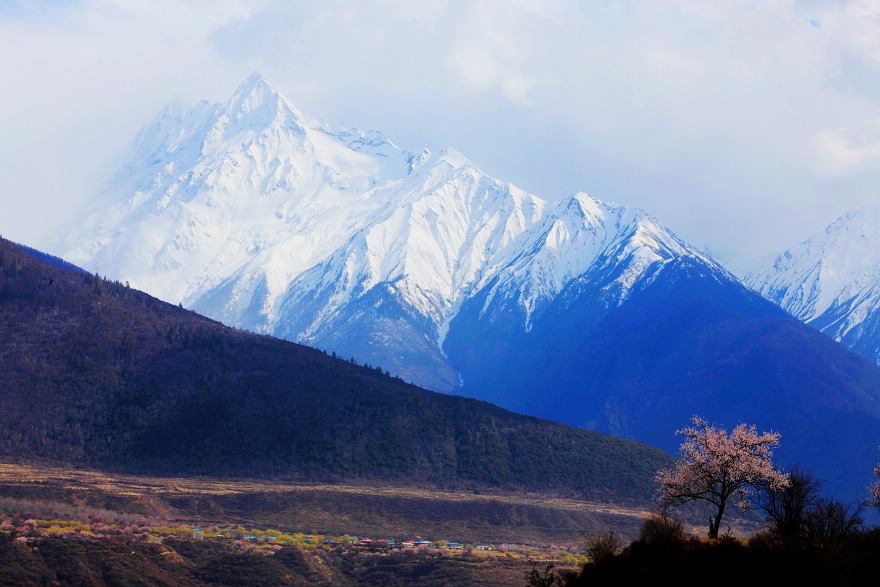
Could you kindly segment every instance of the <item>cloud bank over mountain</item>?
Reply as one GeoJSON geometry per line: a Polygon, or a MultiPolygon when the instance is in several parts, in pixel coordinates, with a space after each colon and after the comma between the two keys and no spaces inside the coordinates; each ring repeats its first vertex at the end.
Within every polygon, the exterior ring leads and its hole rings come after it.
{"type": "Polygon", "coordinates": [[[362,128],[379,128],[405,150],[427,147],[436,152],[454,145],[486,171],[553,202],[579,190],[653,211],[679,235],[729,261],[769,254],[820,230],[833,217],[871,202],[880,174],[880,45],[876,7],[868,3],[742,2],[707,4],[688,2],[513,3],[473,2],[320,2],[165,2],[132,4],[105,0],[88,0],[61,8],[38,1],[6,3],[0,13],[0,49],[13,57],[0,65],[9,91],[0,98],[2,173],[11,216],[4,234],[31,243],[98,190],[99,181],[139,126],[174,95],[218,101],[254,68],[260,70],[307,112],[362,128]]]}

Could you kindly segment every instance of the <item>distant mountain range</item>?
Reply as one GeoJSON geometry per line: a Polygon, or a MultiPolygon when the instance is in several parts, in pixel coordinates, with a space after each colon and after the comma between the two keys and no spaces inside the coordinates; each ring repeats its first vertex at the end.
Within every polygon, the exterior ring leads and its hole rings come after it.
{"type": "Polygon", "coordinates": [[[799,319],[814,327],[875,363],[880,364],[880,209],[871,207],[849,212],[835,221],[822,232],[768,260],[745,275],[744,282],[799,319]]]}
{"type": "Polygon", "coordinates": [[[730,427],[742,421],[783,433],[781,459],[798,460],[853,496],[867,485],[880,443],[880,369],[789,316],[641,210],[596,199],[581,192],[554,204],[486,175],[457,151],[405,153],[379,133],[333,126],[307,117],[256,73],[245,81],[226,104],[171,105],[140,132],[127,163],[108,185],[107,196],[50,248],[65,259],[231,325],[302,342],[381,367],[431,389],[480,398],[517,411],[675,449],[679,441],[672,433],[696,413],[730,427]]]}
{"type": "Polygon", "coordinates": [[[648,503],[656,489],[653,478],[657,468],[671,463],[669,455],[645,445],[513,413],[479,401],[422,390],[370,367],[360,366],[293,343],[232,329],[126,286],[55,266],[0,238],[0,379],[0,457],[34,459],[152,473],[227,475],[318,480],[362,480],[415,483],[466,488],[497,487],[519,490],[552,490],[577,494],[590,499],[648,503]]]}

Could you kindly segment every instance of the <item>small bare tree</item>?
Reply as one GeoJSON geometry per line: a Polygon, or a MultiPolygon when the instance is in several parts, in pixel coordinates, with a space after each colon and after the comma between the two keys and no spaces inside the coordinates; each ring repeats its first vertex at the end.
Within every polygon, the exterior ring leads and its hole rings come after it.
{"type": "Polygon", "coordinates": [[[821,544],[838,543],[857,532],[863,525],[862,514],[866,505],[863,501],[857,504],[847,504],[835,498],[821,498],[806,514],[805,525],[807,537],[815,544],[821,544]]]}
{"type": "Polygon", "coordinates": [[[555,564],[547,564],[542,574],[538,569],[537,562],[529,560],[532,566],[532,570],[528,575],[529,587],[554,587],[558,585],[562,585],[563,581],[562,577],[553,571],[555,564]]]}
{"type": "Polygon", "coordinates": [[[616,556],[624,544],[612,529],[606,534],[596,534],[586,536],[584,542],[590,561],[594,563],[600,564],[616,556]]]}
{"type": "Polygon", "coordinates": [[[661,486],[660,504],[664,509],[690,502],[707,502],[714,510],[709,521],[709,538],[717,538],[723,514],[729,500],[734,499],[743,507],[750,507],[755,491],[762,486],[778,488],[788,485],[788,476],[774,468],[771,459],[773,449],[778,446],[780,434],[771,432],[758,435],[754,427],[740,424],[728,435],[726,430],[709,425],[705,419],[695,416],[691,419],[694,425],[675,432],[686,439],[680,448],[681,459],[675,468],[661,470],[656,477],[661,486]]]}
{"type": "Polygon", "coordinates": [[[771,484],[766,484],[759,494],[755,505],[757,510],[764,515],[770,532],[775,536],[782,539],[791,539],[805,537],[807,533],[806,524],[808,512],[820,503],[821,499],[820,492],[823,483],[798,466],[794,466],[787,473],[790,482],[785,486],[775,487],[771,484]]]}

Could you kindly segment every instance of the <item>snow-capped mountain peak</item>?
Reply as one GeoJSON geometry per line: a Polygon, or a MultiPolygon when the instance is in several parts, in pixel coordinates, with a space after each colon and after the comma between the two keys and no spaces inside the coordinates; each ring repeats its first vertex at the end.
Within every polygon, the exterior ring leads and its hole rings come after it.
{"type": "Polygon", "coordinates": [[[482,316],[500,317],[505,307],[517,328],[528,332],[537,315],[571,283],[589,274],[610,292],[607,304],[621,304],[635,287],[675,255],[699,255],[644,212],[579,193],[553,204],[484,173],[456,149],[408,154],[379,132],[336,126],[308,117],[257,73],[247,78],[224,104],[172,102],[140,132],[125,167],[107,184],[112,201],[83,220],[61,245],[51,247],[76,264],[129,282],[164,299],[182,303],[212,317],[234,325],[357,354],[376,354],[404,373],[414,351],[432,357],[442,375],[426,384],[449,390],[458,378],[443,361],[445,338],[464,307],[479,297],[482,316]]]}
{"type": "Polygon", "coordinates": [[[227,103],[224,111],[227,115],[240,117],[247,113],[274,105],[279,105],[283,99],[266,81],[262,74],[255,71],[241,83],[227,103]]]}
{"type": "Polygon", "coordinates": [[[808,321],[828,310],[842,296],[849,296],[880,278],[880,216],[880,208],[867,207],[844,214],[823,231],[798,245],[779,254],[747,273],[744,279],[746,283],[802,320],[808,321]]]}
{"type": "Polygon", "coordinates": [[[623,303],[638,285],[647,285],[655,268],[674,258],[685,256],[697,257],[714,271],[725,273],[717,264],[683,242],[643,211],[629,206],[609,203],[580,192],[557,204],[526,237],[509,263],[493,277],[494,286],[481,312],[486,313],[497,298],[515,299],[522,312],[524,329],[530,329],[535,313],[555,299],[572,281],[588,276],[589,281],[602,284],[608,294],[607,303],[617,305],[623,303]]]}
{"type": "Polygon", "coordinates": [[[880,208],[867,207],[848,212],[836,220],[824,230],[805,241],[771,258],[745,275],[745,283],[798,318],[816,327],[880,364],[880,345],[876,342],[880,327],[880,208]]]}
{"type": "Polygon", "coordinates": [[[456,169],[463,167],[469,166],[476,169],[476,166],[457,150],[453,148],[448,148],[438,153],[438,159],[456,169]]]}

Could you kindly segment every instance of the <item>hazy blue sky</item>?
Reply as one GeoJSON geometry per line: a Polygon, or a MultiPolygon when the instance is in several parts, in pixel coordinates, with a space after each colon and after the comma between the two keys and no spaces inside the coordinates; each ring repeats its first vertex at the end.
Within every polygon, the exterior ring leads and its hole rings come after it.
{"type": "Polygon", "coordinates": [[[761,256],[801,241],[848,209],[880,202],[880,2],[724,1],[608,1],[358,0],[284,1],[85,0],[68,2],[0,0],[0,196],[3,206],[0,235],[34,245],[68,215],[95,198],[135,134],[171,99],[224,101],[254,69],[307,113],[329,121],[380,130],[404,149],[456,147],[486,172],[550,200],[583,190],[599,198],[641,206],[694,245],[710,249],[725,261],[761,256]]]}

